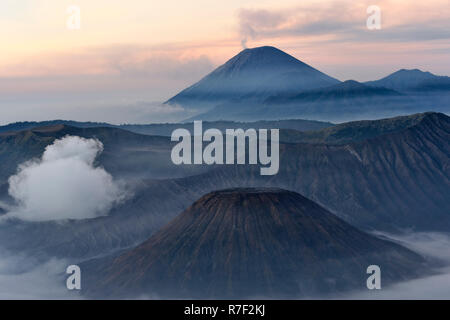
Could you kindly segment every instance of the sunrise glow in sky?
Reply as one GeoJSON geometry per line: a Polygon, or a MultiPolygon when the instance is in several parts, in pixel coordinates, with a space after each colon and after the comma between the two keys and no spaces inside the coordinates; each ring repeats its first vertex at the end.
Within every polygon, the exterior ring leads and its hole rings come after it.
{"type": "Polygon", "coordinates": [[[334,1],[238,0],[217,1],[207,0],[176,1],[130,0],[1,0],[0,5],[0,101],[2,123],[20,120],[58,118],[92,119],[84,111],[103,106],[118,110],[125,107],[139,109],[141,104],[164,101],[184,87],[195,82],[247,46],[273,45],[322,71],[341,80],[352,79],[363,81],[377,79],[401,68],[416,68],[442,75],[450,75],[450,0],[413,1],[407,0],[334,1]],[[382,29],[369,31],[366,26],[367,6],[377,4],[382,10],[382,29]],[[67,29],[67,9],[71,4],[80,7],[81,29],[73,30],[67,29]]]}

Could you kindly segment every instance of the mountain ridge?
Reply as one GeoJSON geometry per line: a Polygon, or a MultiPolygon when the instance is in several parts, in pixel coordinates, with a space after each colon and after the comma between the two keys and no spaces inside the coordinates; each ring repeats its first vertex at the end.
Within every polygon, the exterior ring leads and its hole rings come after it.
{"type": "MultiPolygon", "coordinates": [[[[144,173],[137,171],[141,179],[133,186],[133,197],[111,211],[108,216],[90,221],[55,225],[43,223],[38,227],[31,224],[1,224],[0,241],[11,250],[29,250],[30,254],[45,253],[60,257],[92,257],[105,250],[112,250],[137,244],[147,238],[204,194],[219,189],[238,187],[275,187],[299,192],[351,224],[363,229],[396,232],[406,229],[422,231],[450,231],[450,223],[448,199],[450,195],[450,118],[442,114],[430,113],[393,121],[393,126],[398,125],[401,130],[392,130],[388,124],[381,124],[386,130],[376,130],[365,137],[362,125],[375,126],[369,122],[353,123],[349,131],[345,126],[339,135],[330,139],[325,136],[325,141],[285,143],[280,143],[280,172],[274,177],[260,177],[259,166],[243,165],[206,167],[196,173],[184,166],[179,177],[160,179],[146,179],[144,173]],[[7,240],[12,237],[22,240],[13,242],[7,240]]],[[[101,157],[99,163],[115,176],[117,164],[113,166],[101,157]]],[[[126,171],[140,167],[125,161],[126,171]]],[[[124,161],[129,157],[120,152],[115,161],[124,161]]],[[[144,159],[143,163],[148,167],[153,157],[144,159]]],[[[165,163],[170,162],[170,152],[168,148],[165,163]]],[[[105,143],[105,153],[109,147],[105,143]]]]}
{"type": "MultiPolygon", "coordinates": [[[[138,134],[158,136],[171,136],[172,131],[179,128],[186,128],[192,131],[193,122],[173,123],[151,124],[128,124],[116,125],[108,123],[85,122],[81,122],[69,120],[47,120],[49,121],[29,122],[18,122],[0,126],[0,136],[4,133],[10,133],[27,130],[33,130],[34,128],[58,125],[62,124],[70,127],[85,128],[99,128],[101,127],[116,128],[129,131],[138,134]]],[[[285,119],[287,120],[276,121],[266,120],[251,122],[227,121],[204,121],[202,125],[206,128],[240,128],[251,127],[256,129],[266,127],[270,127],[284,129],[290,129],[302,131],[307,131],[327,127],[334,125],[333,123],[313,120],[301,119],[285,119]]]]}
{"type": "Polygon", "coordinates": [[[405,113],[409,109],[414,109],[415,103],[413,99],[408,96],[394,90],[382,87],[372,87],[353,80],[348,80],[337,84],[317,89],[307,90],[295,90],[289,93],[283,93],[269,96],[260,103],[250,103],[246,101],[221,104],[210,110],[190,118],[187,120],[215,120],[220,119],[224,120],[243,119],[250,121],[260,119],[270,119],[303,118],[341,122],[356,115],[359,119],[364,115],[368,118],[375,118],[386,117],[385,113],[392,113],[392,107],[397,114],[405,113]]]}
{"type": "Polygon", "coordinates": [[[336,125],[332,127],[306,132],[293,133],[293,137],[283,139],[285,142],[302,143],[315,143],[338,144],[343,144],[365,140],[375,137],[396,132],[400,132],[409,128],[420,124],[420,122],[429,117],[437,116],[440,119],[446,119],[449,117],[443,113],[427,112],[409,115],[373,120],[364,120],[352,121],[336,125]]]}
{"type": "Polygon", "coordinates": [[[419,69],[401,69],[393,73],[378,80],[365,82],[368,86],[383,87],[403,92],[414,91],[424,91],[428,89],[437,90],[450,90],[450,77],[446,76],[439,76],[426,71],[422,71],[419,69]]]}

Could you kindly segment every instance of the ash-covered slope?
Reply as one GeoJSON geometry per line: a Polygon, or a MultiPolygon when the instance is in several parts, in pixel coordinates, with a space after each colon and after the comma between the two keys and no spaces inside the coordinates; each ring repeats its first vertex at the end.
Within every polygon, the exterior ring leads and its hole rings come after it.
{"type": "Polygon", "coordinates": [[[366,287],[366,268],[374,263],[382,268],[384,284],[406,279],[422,271],[423,258],[400,246],[377,238],[360,231],[341,220],[320,206],[297,193],[279,189],[230,189],[213,192],[202,197],[168,225],[144,243],[114,259],[98,260],[89,266],[101,272],[92,274],[91,270],[85,285],[87,294],[100,297],[123,297],[144,294],[155,294],[164,298],[192,298],[309,297],[352,289],[362,289],[366,287]]]}

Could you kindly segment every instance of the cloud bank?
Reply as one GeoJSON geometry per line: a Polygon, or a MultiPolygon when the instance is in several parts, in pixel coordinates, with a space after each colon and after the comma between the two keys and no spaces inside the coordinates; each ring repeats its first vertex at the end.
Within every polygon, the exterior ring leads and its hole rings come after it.
{"type": "Polygon", "coordinates": [[[64,272],[69,262],[57,259],[51,259],[45,262],[39,262],[22,255],[13,255],[0,249],[0,300],[20,299],[31,300],[40,299],[40,300],[53,299],[80,299],[78,292],[68,290],[65,285],[65,278],[60,277],[64,272]]]}
{"type": "Polygon", "coordinates": [[[442,267],[436,269],[433,275],[398,283],[388,287],[384,288],[382,284],[382,290],[369,290],[354,292],[336,298],[343,299],[433,299],[450,299],[450,234],[431,232],[420,232],[418,233],[412,233],[401,235],[396,235],[381,233],[377,234],[391,239],[391,240],[399,243],[419,253],[423,256],[435,261],[439,261],[442,267]]]}
{"type": "Polygon", "coordinates": [[[120,185],[113,180],[112,176],[101,167],[96,166],[94,162],[96,158],[103,150],[103,145],[98,139],[86,139],[75,136],[67,136],[56,141],[51,145],[47,146],[41,158],[29,161],[19,166],[17,173],[9,178],[9,194],[16,200],[17,206],[11,209],[6,217],[19,219],[27,221],[44,221],[74,219],[86,219],[106,215],[114,204],[122,200],[125,195],[120,185]]]}
{"type": "Polygon", "coordinates": [[[89,48],[66,53],[50,53],[33,56],[33,59],[19,60],[9,66],[0,69],[0,123],[4,124],[19,121],[30,121],[56,119],[67,119],[81,121],[93,121],[115,123],[145,123],[181,121],[192,116],[182,108],[161,104],[166,100],[213,70],[215,65],[201,52],[190,52],[201,49],[169,49],[160,49],[149,47],[116,45],[99,48],[89,48]]]}

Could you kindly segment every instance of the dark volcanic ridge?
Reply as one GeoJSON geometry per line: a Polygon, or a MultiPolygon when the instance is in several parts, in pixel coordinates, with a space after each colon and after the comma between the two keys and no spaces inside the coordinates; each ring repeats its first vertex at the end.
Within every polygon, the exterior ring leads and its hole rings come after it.
{"type": "Polygon", "coordinates": [[[62,224],[46,223],[5,223],[0,226],[0,241],[8,251],[25,251],[27,255],[44,254],[52,257],[89,259],[104,253],[137,245],[150,237],[200,197],[214,190],[246,186],[277,187],[295,191],[320,204],[352,225],[365,230],[376,230],[394,233],[403,230],[449,232],[450,225],[450,117],[436,112],[382,120],[353,122],[310,133],[289,132],[285,139],[297,143],[280,143],[280,172],[273,177],[261,176],[259,166],[245,165],[209,167],[201,166],[186,167],[173,165],[170,159],[171,146],[167,138],[137,135],[113,128],[92,128],[80,129],[67,126],[58,131],[43,130],[29,130],[6,136],[0,134],[0,156],[3,160],[0,173],[3,182],[0,186],[1,200],[6,202],[8,193],[7,178],[15,173],[19,164],[42,154],[43,150],[57,138],[70,134],[90,138],[99,138],[106,148],[99,158],[99,164],[116,178],[132,173],[142,180],[133,187],[133,197],[117,207],[107,216],[87,221],[79,221],[62,224]],[[154,174],[180,175],[176,178],[155,179],[154,174]]]}
{"type": "Polygon", "coordinates": [[[264,189],[239,188],[212,192],[202,197],[160,231],[139,246],[114,258],[95,260],[87,263],[85,269],[89,279],[85,280],[84,293],[90,296],[103,298],[130,297],[144,295],[156,295],[163,298],[248,298],[257,297],[282,298],[311,297],[354,289],[366,289],[367,267],[374,264],[381,266],[383,285],[417,276],[422,270],[424,262],[420,256],[396,244],[376,238],[353,227],[314,202],[294,192],[274,188],[264,189]]]}

